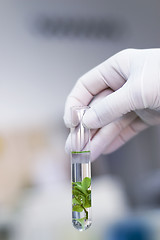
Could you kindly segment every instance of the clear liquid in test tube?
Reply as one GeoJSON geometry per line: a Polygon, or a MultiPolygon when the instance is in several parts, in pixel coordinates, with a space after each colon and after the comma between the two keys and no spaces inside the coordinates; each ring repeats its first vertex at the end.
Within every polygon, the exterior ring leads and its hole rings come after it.
{"type": "Polygon", "coordinates": [[[90,130],[83,125],[82,120],[85,113],[89,107],[72,107],[72,117],[71,140],[71,158],[72,192],[72,223],[75,228],[80,231],[86,230],[90,227],[92,222],[91,215],[91,174],[90,151],[90,130]]]}

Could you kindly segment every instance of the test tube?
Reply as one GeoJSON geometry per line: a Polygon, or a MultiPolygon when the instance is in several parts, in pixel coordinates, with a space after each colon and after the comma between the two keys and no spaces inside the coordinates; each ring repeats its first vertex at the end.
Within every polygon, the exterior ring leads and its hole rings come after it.
{"type": "Polygon", "coordinates": [[[75,228],[80,231],[84,231],[90,227],[92,222],[91,217],[91,174],[90,151],[90,130],[84,126],[82,120],[85,113],[89,107],[85,106],[86,107],[73,107],[71,111],[72,116],[71,139],[71,162],[72,196],[72,223],[75,228]]]}

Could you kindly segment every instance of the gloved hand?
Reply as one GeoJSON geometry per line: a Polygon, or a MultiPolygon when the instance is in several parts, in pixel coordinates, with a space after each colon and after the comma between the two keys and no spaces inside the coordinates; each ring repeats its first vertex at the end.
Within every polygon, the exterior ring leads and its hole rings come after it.
{"type": "MultiPolygon", "coordinates": [[[[143,50],[127,49],[116,54],[84,75],[79,79],[69,95],[66,102],[65,109],[64,119],[66,126],[70,127],[71,123],[70,112],[70,108],[73,106],[91,105],[91,107],[86,113],[83,118],[83,123],[89,128],[94,129],[92,131],[91,146],[92,160],[96,159],[99,155],[113,152],[134,136],[151,125],[155,125],[160,123],[160,49],[147,49],[143,50]]],[[[68,137],[66,144],[66,149],[70,150],[70,141],[68,137]]]]}

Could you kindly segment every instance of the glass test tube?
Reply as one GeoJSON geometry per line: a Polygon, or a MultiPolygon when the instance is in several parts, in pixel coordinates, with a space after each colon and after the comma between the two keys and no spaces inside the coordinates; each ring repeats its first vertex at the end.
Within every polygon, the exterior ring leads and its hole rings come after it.
{"type": "Polygon", "coordinates": [[[72,107],[72,116],[71,139],[71,163],[72,185],[72,223],[74,227],[80,231],[86,230],[90,227],[92,222],[91,219],[91,174],[90,151],[90,130],[83,125],[82,122],[83,116],[89,107],[72,107]]]}

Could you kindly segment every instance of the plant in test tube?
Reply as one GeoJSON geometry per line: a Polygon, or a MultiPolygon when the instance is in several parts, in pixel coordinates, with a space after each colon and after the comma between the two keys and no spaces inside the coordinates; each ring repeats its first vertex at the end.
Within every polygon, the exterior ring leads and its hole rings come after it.
{"type": "Polygon", "coordinates": [[[85,217],[80,219],[74,219],[77,220],[83,226],[85,221],[88,220],[88,213],[87,209],[91,207],[91,190],[89,189],[91,185],[91,178],[87,177],[86,177],[81,181],[83,182],[72,182],[72,192],[73,196],[72,201],[72,211],[80,212],[84,211],[85,213],[85,217]]]}

